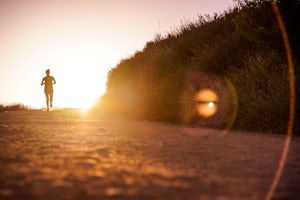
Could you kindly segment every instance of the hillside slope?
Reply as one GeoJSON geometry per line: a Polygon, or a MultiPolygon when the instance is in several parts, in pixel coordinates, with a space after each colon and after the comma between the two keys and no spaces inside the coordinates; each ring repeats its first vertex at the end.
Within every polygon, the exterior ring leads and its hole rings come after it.
{"type": "MultiPolygon", "coordinates": [[[[239,1],[234,9],[228,10],[221,15],[209,16],[199,16],[198,21],[182,24],[180,28],[171,32],[165,36],[158,35],[154,40],[147,43],[142,51],[136,53],[131,57],[122,61],[108,73],[107,92],[99,101],[93,109],[100,113],[111,113],[133,118],[188,124],[205,127],[222,128],[231,128],[243,130],[251,130],[273,132],[285,132],[289,114],[289,79],[284,46],[279,28],[270,2],[265,0],[256,0],[251,2],[245,1],[239,1]]],[[[300,8],[299,3],[294,5],[293,9],[296,10],[300,8]]],[[[297,44],[292,47],[297,50],[297,44]]],[[[294,56],[295,61],[300,57],[294,56]]]]}

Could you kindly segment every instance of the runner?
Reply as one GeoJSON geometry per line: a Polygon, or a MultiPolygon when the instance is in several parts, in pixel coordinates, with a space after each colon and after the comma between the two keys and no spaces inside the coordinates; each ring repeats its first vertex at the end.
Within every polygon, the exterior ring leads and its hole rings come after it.
{"type": "Polygon", "coordinates": [[[50,76],[50,69],[47,69],[46,72],[46,76],[42,80],[41,85],[45,85],[44,90],[44,91],[46,98],[47,111],[49,111],[49,103],[51,108],[52,108],[53,94],[53,84],[56,84],[56,81],[53,76],[50,76]]]}

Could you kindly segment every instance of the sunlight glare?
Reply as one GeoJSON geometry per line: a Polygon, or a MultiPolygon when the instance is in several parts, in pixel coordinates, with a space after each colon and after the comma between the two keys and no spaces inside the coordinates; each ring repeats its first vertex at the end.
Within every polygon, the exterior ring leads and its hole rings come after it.
{"type": "Polygon", "coordinates": [[[54,87],[54,105],[58,105],[59,107],[80,108],[86,110],[105,92],[106,72],[101,72],[98,62],[92,63],[87,63],[79,62],[76,59],[75,62],[64,63],[65,68],[59,68],[58,65],[53,67],[52,74],[56,78],[57,83],[54,87]]]}

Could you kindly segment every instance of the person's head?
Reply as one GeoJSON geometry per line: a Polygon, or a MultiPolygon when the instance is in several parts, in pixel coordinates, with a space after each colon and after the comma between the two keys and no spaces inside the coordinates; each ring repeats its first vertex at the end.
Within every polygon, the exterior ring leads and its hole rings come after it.
{"type": "Polygon", "coordinates": [[[50,73],[50,69],[47,69],[46,71],[46,75],[49,75],[50,73]]]}

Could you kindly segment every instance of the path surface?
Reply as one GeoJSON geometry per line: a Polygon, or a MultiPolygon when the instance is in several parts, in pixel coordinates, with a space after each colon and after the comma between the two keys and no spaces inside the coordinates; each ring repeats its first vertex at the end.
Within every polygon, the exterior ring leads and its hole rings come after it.
{"type": "MultiPolygon", "coordinates": [[[[284,136],[248,133],[227,132],[223,137],[217,130],[186,128],[151,122],[128,121],[120,119],[96,119],[90,118],[75,110],[57,110],[52,112],[28,111],[2,112],[0,118],[0,199],[148,199],[264,199],[273,180],[280,159],[285,138],[284,136]]],[[[290,148],[290,152],[279,184],[272,199],[300,199],[298,191],[300,180],[300,138],[293,138],[290,148]]]]}

